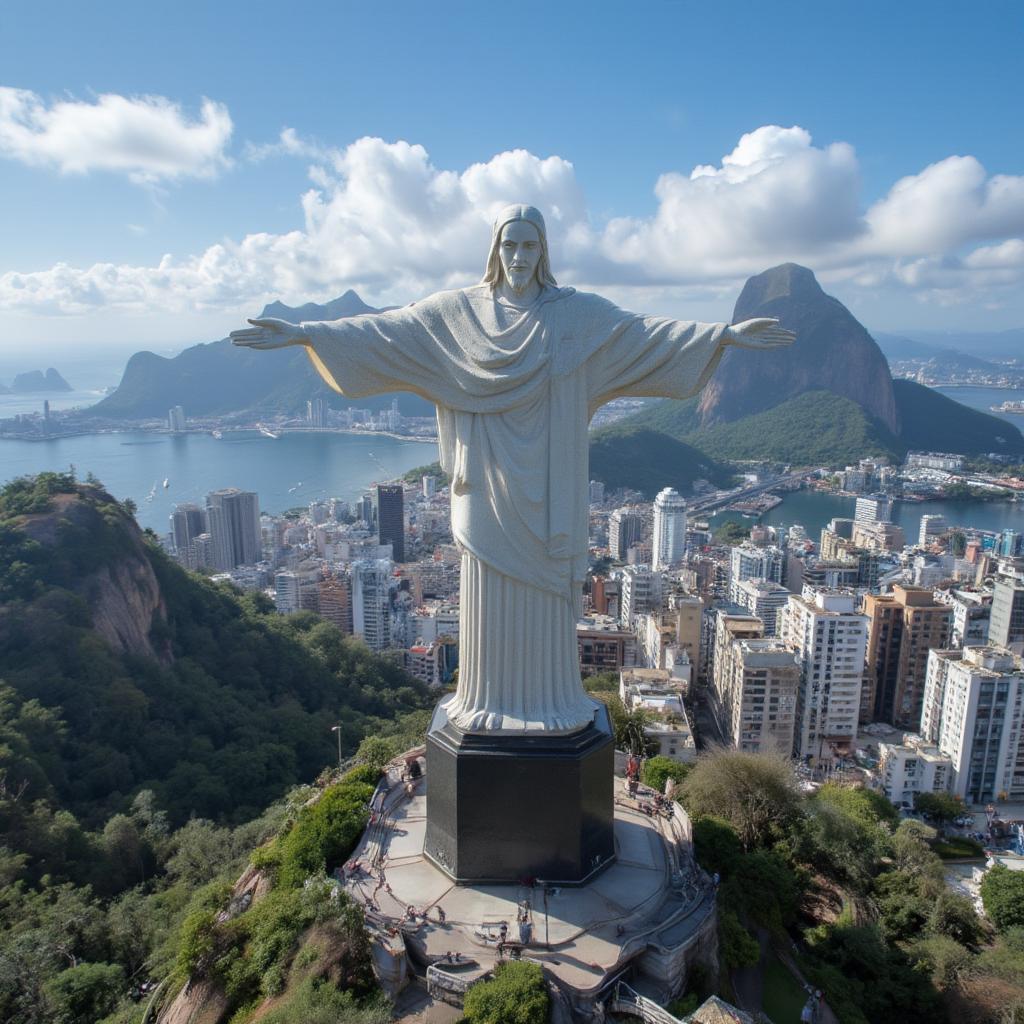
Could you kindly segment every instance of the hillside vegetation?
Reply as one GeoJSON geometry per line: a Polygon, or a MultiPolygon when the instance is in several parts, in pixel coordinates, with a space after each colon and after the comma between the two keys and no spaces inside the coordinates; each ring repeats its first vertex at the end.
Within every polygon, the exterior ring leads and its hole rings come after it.
{"type": "MultiPolygon", "coordinates": [[[[341,723],[342,755],[349,759],[363,742],[380,757],[419,741],[426,726],[428,697],[421,684],[309,612],[281,618],[262,595],[246,595],[180,570],[98,483],[78,483],[70,474],[47,474],[13,481],[0,490],[0,1020],[14,1024],[92,1024],[108,1016],[119,1024],[138,1021],[141,982],[173,974],[183,920],[206,905],[222,907],[225,884],[234,880],[252,850],[301,815],[309,790],[285,799],[297,784],[316,777],[339,758],[331,726],[341,723]],[[215,879],[220,888],[201,893],[215,879]]],[[[351,821],[354,797],[342,795],[323,804],[329,819],[313,818],[313,839],[283,840],[280,866],[286,887],[343,852],[362,828],[363,807],[351,821]]],[[[284,971],[297,940],[281,940],[282,920],[313,927],[322,911],[282,896],[279,918],[263,910],[273,961],[284,971]]],[[[308,965],[295,998],[310,1006],[341,995],[319,992],[308,965]]],[[[254,992],[239,979],[239,994],[254,992]]]]}
{"type": "MultiPolygon", "coordinates": [[[[765,411],[734,421],[701,428],[696,400],[659,402],[594,435],[595,444],[612,431],[652,431],[689,445],[693,458],[719,462],[731,460],[765,459],[799,465],[843,465],[873,454],[900,461],[908,450],[939,450],[965,453],[1024,453],[1024,439],[1016,427],[999,418],[969,408],[923,386],[899,380],[892,383],[902,426],[898,437],[853,401],[823,390],[807,392],[765,411]]],[[[654,437],[646,461],[656,465],[665,444],[654,437]]]]}

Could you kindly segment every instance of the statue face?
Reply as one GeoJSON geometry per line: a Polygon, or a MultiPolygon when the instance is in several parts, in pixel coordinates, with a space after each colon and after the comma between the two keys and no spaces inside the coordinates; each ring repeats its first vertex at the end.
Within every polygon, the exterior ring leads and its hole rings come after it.
{"type": "Polygon", "coordinates": [[[542,253],[542,247],[537,229],[527,221],[512,221],[503,227],[499,250],[499,254],[506,280],[511,288],[518,293],[524,292],[534,278],[542,253]]]}

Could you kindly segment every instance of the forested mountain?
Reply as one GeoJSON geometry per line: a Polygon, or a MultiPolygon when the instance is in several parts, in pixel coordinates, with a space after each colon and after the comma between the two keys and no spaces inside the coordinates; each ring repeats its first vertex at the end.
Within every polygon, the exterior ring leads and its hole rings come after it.
{"type": "MultiPolygon", "coordinates": [[[[131,987],[172,973],[180,942],[179,929],[194,895],[208,881],[236,873],[256,847],[297,812],[280,801],[296,784],[309,782],[339,760],[333,725],[341,725],[341,755],[349,759],[365,737],[391,751],[413,745],[424,732],[430,701],[423,685],[309,612],[281,618],[264,597],[237,592],[181,570],[98,483],[79,483],[67,474],[43,474],[13,481],[0,490],[0,1019],[11,1024],[92,1024],[110,1014],[110,1024],[136,1024],[141,1006],[129,998],[131,987]]],[[[293,928],[307,910],[288,904],[293,928]]]]}
{"type": "Polygon", "coordinates": [[[736,305],[733,322],[770,315],[797,332],[797,341],[787,349],[756,353],[737,347],[728,349],[713,377],[700,397],[683,402],[666,400],[649,406],[611,428],[595,432],[594,441],[602,443],[613,434],[631,430],[652,431],[650,459],[658,459],[659,435],[687,444],[700,460],[716,461],[766,459],[802,465],[842,465],[872,454],[901,460],[909,449],[942,450],[970,455],[991,453],[1024,456],[1024,437],[1017,427],[998,417],[969,408],[917,383],[892,379],[883,355],[868,333],[840,303],[824,293],[808,269],[787,263],[749,279],[736,305]]]}

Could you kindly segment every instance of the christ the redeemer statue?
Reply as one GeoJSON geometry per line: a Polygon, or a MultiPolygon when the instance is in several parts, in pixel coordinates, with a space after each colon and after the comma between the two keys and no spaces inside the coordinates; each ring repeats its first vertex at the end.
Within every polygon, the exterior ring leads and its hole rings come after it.
{"type": "Polygon", "coordinates": [[[588,559],[588,426],[596,409],[621,396],[685,398],[699,392],[714,371],[727,344],[761,350],[791,343],[795,336],[770,319],[755,319],[733,326],[679,321],[627,312],[599,296],[557,286],[550,269],[544,218],[534,207],[513,204],[497,216],[483,282],[471,288],[441,292],[401,309],[325,322],[292,324],[276,319],[249,320],[253,328],[232,333],[233,343],[263,350],[301,344],[330,387],[351,398],[398,390],[413,392],[436,404],[442,466],[450,478],[452,529],[461,550],[460,663],[458,690],[446,703],[447,719],[465,732],[572,733],[592,722],[595,705],[581,687],[576,632],[588,559]]]}

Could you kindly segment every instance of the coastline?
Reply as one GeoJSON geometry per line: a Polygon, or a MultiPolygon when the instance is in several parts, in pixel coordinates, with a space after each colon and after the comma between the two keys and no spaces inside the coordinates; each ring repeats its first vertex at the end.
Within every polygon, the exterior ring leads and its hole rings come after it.
{"type": "MultiPolygon", "coordinates": [[[[129,433],[145,433],[157,436],[178,437],[190,435],[211,435],[214,428],[225,433],[260,432],[256,426],[234,427],[194,428],[173,432],[165,428],[159,429],[137,425],[116,428],[55,433],[47,435],[22,435],[0,434],[0,441],[43,442],[68,439],[78,437],[101,436],[129,433]]],[[[281,427],[274,430],[280,434],[343,434],[366,437],[387,437],[397,440],[438,445],[438,438],[419,435],[407,435],[386,431],[368,431],[351,428],[281,427]]]]}

